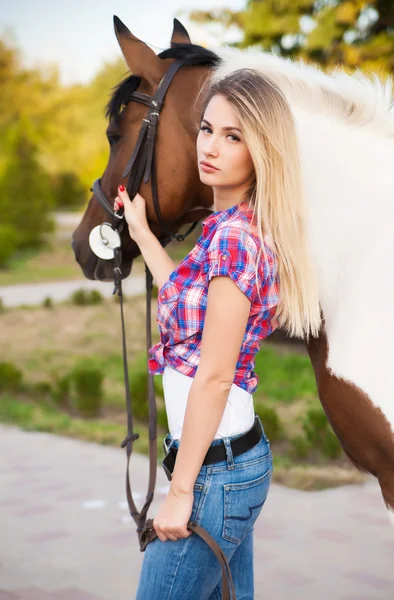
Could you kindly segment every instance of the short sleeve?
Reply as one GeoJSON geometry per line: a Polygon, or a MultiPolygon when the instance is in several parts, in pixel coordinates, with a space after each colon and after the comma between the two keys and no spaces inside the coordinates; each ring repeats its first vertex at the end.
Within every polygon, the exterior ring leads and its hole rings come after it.
{"type": "Polygon", "coordinates": [[[215,233],[207,250],[206,260],[203,263],[203,271],[205,279],[207,283],[215,276],[230,276],[244,294],[253,302],[257,290],[255,269],[257,257],[257,246],[251,235],[246,231],[238,227],[231,225],[222,225],[215,233]]]}

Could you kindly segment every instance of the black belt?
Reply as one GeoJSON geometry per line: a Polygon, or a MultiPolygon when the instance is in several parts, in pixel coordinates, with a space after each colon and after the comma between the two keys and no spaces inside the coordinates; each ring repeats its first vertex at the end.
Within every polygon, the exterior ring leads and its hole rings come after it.
{"type": "MultiPolygon", "coordinates": [[[[239,437],[230,441],[233,457],[235,457],[249,450],[257,444],[261,439],[263,432],[258,418],[256,415],[254,424],[251,428],[239,437]]],[[[209,448],[203,461],[202,465],[213,464],[218,462],[227,461],[227,456],[226,451],[223,441],[220,444],[212,445],[209,448]]],[[[178,449],[172,446],[169,450],[166,456],[162,462],[162,465],[168,479],[171,480],[178,449]]],[[[164,450],[167,451],[165,445],[164,443],[164,450]]]]}

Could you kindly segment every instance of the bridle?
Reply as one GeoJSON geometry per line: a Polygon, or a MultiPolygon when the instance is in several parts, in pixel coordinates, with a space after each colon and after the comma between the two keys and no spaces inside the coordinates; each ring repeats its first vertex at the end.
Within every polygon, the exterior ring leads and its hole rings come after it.
{"type": "MultiPolygon", "coordinates": [[[[163,248],[172,238],[182,242],[195,228],[200,221],[194,221],[185,234],[171,233],[161,214],[158,198],[156,171],[155,142],[158,123],[165,95],[174,76],[183,65],[181,61],[175,60],[163,76],[153,97],[137,91],[131,92],[123,102],[136,101],[146,105],[150,108],[143,121],[134,150],[121,176],[128,177],[126,189],[131,200],[136,196],[143,179],[145,184],[151,179],[153,203],[158,220],[165,234],[162,239],[158,238],[163,248]]],[[[133,430],[133,420],[129,382],[123,302],[121,263],[122,259],[120,236],[119,243],[113,249],[114,266],[113,270],[114,286],[113,294],[117,293],[120,300],[124,380],[127,412],[127,435],[120,446],[126,448],[127,463],[126,470],[126,495],[130,513],[137,526],[137,531],[141,552],[157,536],[153,524],[153,519],[147,519],[147,513],[154,496],[157,468],[157,411],[153,380],[153,375],[148,373],[149,444],[149,484],[145,502],[140,512],[136,508],[131,491],[129,471],[130,460],[134,442],[140,435],[133,430]]],[[[203,538],[209,545],[219,561],[222,569],[223,600],[229,600],[236,597],[228,562],[222,550],[215,540],[198,524],[189,521],[188,527],[203,538]]],[[[104,223],[98,227],[103,245],[108,243],[101,230],[104,225],[109,227],[115,232],[121,233],[125,222],[123,210],[115,211],[111,203],[103,192],[99,178],[94,181],[92,189],[94,196],[111,219],[111,223],[104,223]]],[[[145,262],[146,282],[146,353],[152,347],[151,321],[152,275],[145,262]]]]}
{"type": "MultiPolygon", "coordinates": [[[[168,229],[167,225],[162,216],[158,199],[156,171],[155,142],[160,112],[162,108],[165,95],[174,76],[184,63],[176,60],[171,65],[160,81],[153,97],[137,91],[132,92],[125,98],[124,105],[131,101],[136,101],[149,107],[148,114],[142,120],[143,122],[132,154],[123,172],[122,177],[129,177],[126,188],[131,200],[136,196],[143,179],[145,184],[151,179],[153,205],[160,225],[163,230],[167,235],[161,242],[164,247],[172,238],[182,242],[195,228],[199,221],[194,221],[185,234],[172,233],[168,229]]],[[[121,213],[114,212],[113,206],[105,195],[102,189],[100,179],[96,179],[93,184],[94,195],[108,215],[113,219],[111,226],[121,232],[123,228],[124,220],[121,213]]]]}

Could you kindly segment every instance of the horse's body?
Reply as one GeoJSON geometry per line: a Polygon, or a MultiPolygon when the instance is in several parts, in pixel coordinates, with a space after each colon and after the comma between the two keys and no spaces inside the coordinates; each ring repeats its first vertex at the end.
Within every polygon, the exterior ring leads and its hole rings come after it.
{"type": "MultiPolygon", "coordinates": [[[[326,75],[314,67],[289,61],[266,53],[225,48],[218,51],[218,59],[199,60],[181,69],[168,93],[169,111],[159,126],[157,159],[160,203],[163,215],[174,224],[174,232],[181,224],[206,217],[212,204],[211,190],[199,182],[195,150],[195,133],[191,126],[197,94],[205,77],[210,73],[214,79],[241,67],[254,67],[272,78],[280,87],[290,103],[296,122],[307,196],[309,241],[319,280],[319,296],[325,321],[320,336],[309,343],[308,350],[315,373],[319,397],[332,426],[345,451],[357,468],[375,475],[379,481],[384,499],[394,523],[394,369],[390,368],[390,347],[394,334],[394,189],[394,116],[390,108],[392,100],[391,86],[380,81],[342,74],[326,75]],[[168,164],[175,138],[177,143],[174,163],[168,164]]],[[[171,62],[171,50],[160,59],[145,44],[135,44],[136,39],[117,19],[116,33],[129,68],[142,77],[141,86],[151,90],[171,62]]],[[[87,277],[108,278],[108,271],[91,254],[87,242],[90,230],[104,220],[102,210],[92,197],[81,223],[74,235],[73,243],[77,258],[87,277]]],[[[135,137],[111,158],[103,178],[108,197],[115,198],[122,170],[135,142],[135,137]]],[[[123,273],[127,277],[133,257],[139,254],[138,247],[125,237],[123,273]]],[[[186,50],[190,41],[185,30],[176,21],[171,46],[179,42],[178,53],[186,50]]],[[[147,200],[151,229],[159,234],[149,203],[150,191],[148,185],[140,190],[147,200]]],[[[144,108],[129,105],[126,116],[137,115],[140,120],[144,115],[144,108]]],[[[140,125],[134,120],[134,136],[140,125]]],[[[125,121],[120,127],[132,127],[125,121]]]]}

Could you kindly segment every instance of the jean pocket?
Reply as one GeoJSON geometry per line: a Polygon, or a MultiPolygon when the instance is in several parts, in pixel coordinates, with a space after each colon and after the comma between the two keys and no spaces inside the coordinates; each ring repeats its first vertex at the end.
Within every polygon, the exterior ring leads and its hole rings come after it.
{"type": "Polygon", "coordinates": [[[271,469],[267,469],[263,475],[255,479],[245,482],[228,484],[224,484],[224,519],[222,532],[222,536],[225,540],[236,543],[240,543],[253,526],[262,509],[267,497],[271,480],[271,469]]]}

